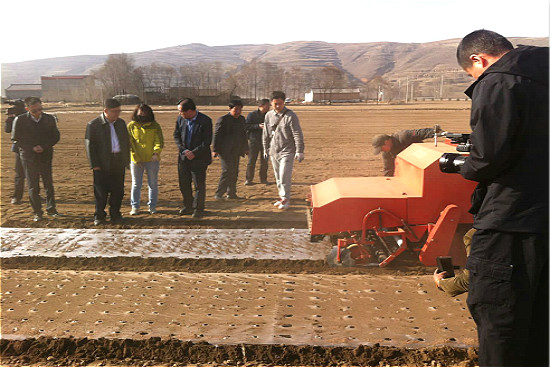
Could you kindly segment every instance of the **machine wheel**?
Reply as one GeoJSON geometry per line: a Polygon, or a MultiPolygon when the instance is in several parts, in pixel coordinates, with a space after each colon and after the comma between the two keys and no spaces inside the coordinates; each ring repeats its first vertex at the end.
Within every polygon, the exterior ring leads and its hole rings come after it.
{"type": "Polygon", "coordinates": [[[331,249],[330,253],[326,257],[326,261],[328,265],[332,266],[351,267],[355,267],[355,260],[351,256],[351,251],[346,248],[342,249],[340,254],[341,262],[339,263],[336,261],[337,257],[337,248],[336,246],[331,249]]]}

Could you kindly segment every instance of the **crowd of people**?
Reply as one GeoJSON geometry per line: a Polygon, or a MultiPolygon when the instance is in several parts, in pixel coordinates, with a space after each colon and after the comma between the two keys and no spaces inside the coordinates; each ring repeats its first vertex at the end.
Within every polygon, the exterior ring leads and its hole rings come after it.
{"type": "MultiPolygon", "coordinates": [[[[261,183],[267,184],[268,160],[272,163],[278,193],[278,197],[274,204],[279,210],[286,210],[290,206],[293,160],[304,160],[304,139],[297,115],[285,106],[286,95],[280,91],[274,91],[271,100],[265,99],[259,101],[257,110],[250,113],[246,119],[242,114],[243,104],[241,100],[230,100],[228,113],[220,117],[213,126],[212,119],[198,110],[192,99],[188,98],[181,99],[177,104],[178,112],[173,137],[178,150],[178,170],[179,186],[183,199],[183,204],[178,214],[200,218],[205,215],[207,169],[214,158],[220,158],[221,172],[217,189],[214,195],[214,200],[238,200],[237,187],[240,158],[249,155],[245,185],[253,184],[256,161],[260,159],[259,175],[261,183]]],[[[161,154],[165,144],[162,129],[149,105],[142,103],[136,106],[128,124],[120,117],[122,104],[114,98],[105,99],[103,113],[86,124],[85,147],[93,177],[94,197],[95,202],[94,225],[103,225],[109,216],[111,222],[120,222],[123,218],[121,211],[126,170],[130,169],[132,180],[129,215],[140,214],[143,179],[147,174],[148,194],[147,206],[150,214],[157,213],[159,189],[158,182],[161,154]]],[[[11,133],[16,160],[16,173],[14,193],[12,199],[13,204],[21,203],[25,176],[28,182],[30,201],[35,221],[43,220],[39,183],[41,177],[46,195],[46,213],[54,217],[60,216],[56,208],[52,172],[53,147],[61,138],[54,115],[43,112],[42,101],[36,97],[30,97],[6,120],[5,131],[11,133]]]]}

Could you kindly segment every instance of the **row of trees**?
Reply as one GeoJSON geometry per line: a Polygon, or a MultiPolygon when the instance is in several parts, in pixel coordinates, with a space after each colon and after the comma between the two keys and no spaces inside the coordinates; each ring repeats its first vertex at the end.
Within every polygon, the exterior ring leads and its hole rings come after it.
{"type": "Polygon", "coordinates": [[[191,88],[195,90],[206,90],[253,99],[265,98],[274,90],[284,90],[289,98],[300,98],[312,88],[330,89],[350,87],[349,77],[339,68],[335,66],[326,66],[311,70],[304,70],[298,67],[293,67],[288,70],[284,69],[273,63],[254,60],[246,64],[238,66],[224,65],[220,62],[189,64],[177,68],[167,64],[153,63],[149,65],[137,67],[132,56],[127,54],[113,54],[108,57],[106,61],[100,68],[93,72],[93,76],[100,82],[104,95],[133,94],[143,97],[146,90],[154,90],[167,94],[172,87],[191,88]]]}
{"type": "Polygon", "coordinates": [[[105,63],[92,74],[100,82],[104,95],[135,94],[145,100],[145,91],[154,91],[168,95],[170,89],[176,87],[203,92],[211,96],[216,95],[238,96],[255,100],[268,97],[273,90],[284,90],[289,98],[302,99],[305,93],[317,88],[331,94],[333,89],[356,87],[361,89],[362,98],[381,102],[402,101],[410,101],[420,96],[434,98],[448,98],[457,93],[448,91],[448,86],[466,85],[468,80],[457,80],[464,77],[462,73],[436,74],[422,77],[416,76],[399,77],[390,81],[380,75],[364,83],[359,82],[348,75],[339,67],[332,65],[307,69],[294,66],[289,69],[285,69],[273,63],[254,60],[240,66],[226,65],[218,62],[187,64],[177,68],[171,65],[158,63],[137,67],[132,56],[127,54],[114,54],[109,56],[105,63]]]}

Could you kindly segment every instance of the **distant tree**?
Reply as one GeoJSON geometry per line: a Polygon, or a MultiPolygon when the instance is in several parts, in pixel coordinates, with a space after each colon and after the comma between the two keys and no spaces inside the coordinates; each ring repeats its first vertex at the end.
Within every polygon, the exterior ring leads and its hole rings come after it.
{"type": "Polygon", "coordinates": [[[119,94],[142,94],[143,90],[143,72],[136,68],[133,57],[130,55],[122,53],[123,54],[111,54],[100,68],[93,72],[92,74],[102,85],[105,96],[111,96],[119,94]]]}
{"type": "Polygon", "coordinates": [[[334,90],[345,87],[347,83],[346,82],[345,74],[343,70],[334,65],[330,65],[321,68],[318,73],[314,74],[314,82],[319,89],[323,90],[325,94],[328,94],[329,98],[329,102],[332,102],[332,94],[334,90]]]}

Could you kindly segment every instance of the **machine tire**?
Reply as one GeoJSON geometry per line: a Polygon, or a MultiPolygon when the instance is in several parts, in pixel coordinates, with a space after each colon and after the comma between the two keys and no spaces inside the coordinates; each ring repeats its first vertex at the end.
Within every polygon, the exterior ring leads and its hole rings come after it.
{"type": "Polygon", "coordinates": [[[326,262],[329,266],[336,267],[355,267],[355,260],[351,256],[351,251],[346,248],[342,249],[340,255],[341,261],[339,264],[336,260],[337,256],[337,248],[338,247],[334,246],[326,257],[326,262]]]}

